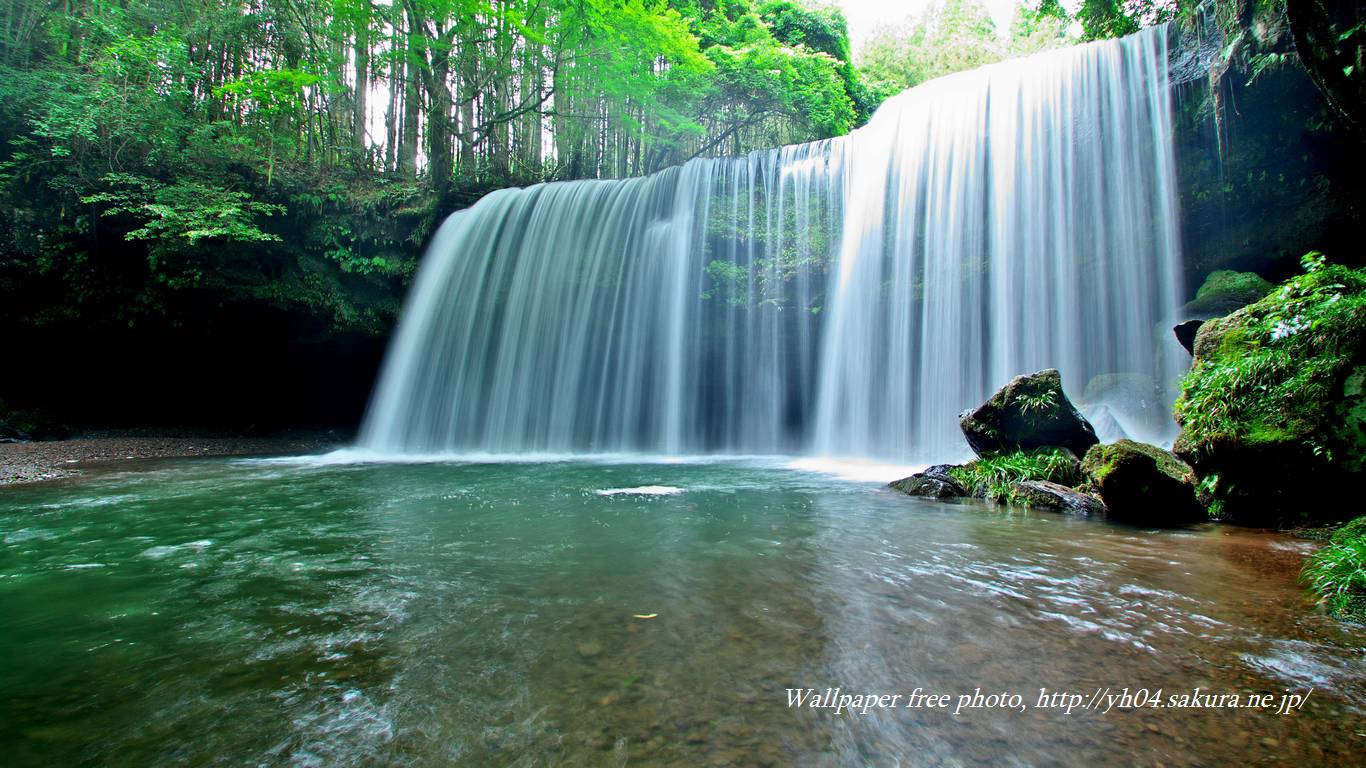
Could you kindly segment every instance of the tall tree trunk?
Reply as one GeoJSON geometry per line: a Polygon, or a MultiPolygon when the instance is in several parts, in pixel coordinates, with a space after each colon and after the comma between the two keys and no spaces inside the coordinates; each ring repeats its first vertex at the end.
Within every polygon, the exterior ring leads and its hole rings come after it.
{"type": "Polygon", "coordinates": [[[369,83],[371,10],[368,0],[364,0],[360,17],[356,23],[354,49],[355,71],[355,87],[353,105],[353,141],[358,152],[363,159],[366,153],[367,115],[369,83]]]}
{"type": "Polygon", "coordinates": [[[431,185],[438,194],[443,195],[450,190],[453,174],[450,124],[452,101],[449,79],[450,62],[449,48],[433,50],[434,61],[431,66],[431,80],[429,88],[430,109],[427,121],[428,153],[428,169],[431,185]]]}
{"type": "Polygon", "coordinates": [[[474,141],[475,107],[477,80],[479,74],[478,61],[480,53],[475,41],[479,32],[472,16],[461,19],[462,27],[460,57],[460,90],[459,95],[461,106],[459,133],[457,137],[459,144],[458,173],[462,179],[470,180],[475,177],[476,162],[474,141]]]}
{"type": "Polygon", "coordinates": [[[419,76],[417,58],[420,52],[414,48],[413,41],[415,35],[421,34],[412,15],[408,14],[408,36],[404,61],[403,104],[402,130],[398,155],[398,170],[409,176],[415,176],[417,168],[417,155],[419,136],[419,116],[421,96],[418,86],[419,76]]]}

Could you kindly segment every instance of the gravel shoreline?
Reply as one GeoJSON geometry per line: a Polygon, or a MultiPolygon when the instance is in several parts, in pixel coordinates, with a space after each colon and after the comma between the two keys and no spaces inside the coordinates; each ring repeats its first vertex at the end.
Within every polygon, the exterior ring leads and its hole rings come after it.
{"type": "Polygon", "coordinates": [[[173,458],[211,456],[259,456],[321,453],[345,445],[345,440],[335,433],[254,437],[214,436],[177,436],[118,433],[102,433],[73,439],[0,444],[0,486],[48,481],[82,475],[83,466],[152,458],[173,458]]]}

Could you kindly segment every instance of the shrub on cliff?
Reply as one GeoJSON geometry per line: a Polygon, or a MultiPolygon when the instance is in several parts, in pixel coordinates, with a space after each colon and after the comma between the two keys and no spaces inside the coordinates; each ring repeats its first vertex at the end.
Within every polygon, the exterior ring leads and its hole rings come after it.
{"type": "Polygon", "coordinates": [[[1202,476],[1202,488],[1213,496],[1212,512],[1249,524],[1287,524],[1305,520],[1340,518],[1346,511],[1330,502],[1338,483],[1361,472],[1366,455],[1366,271],[1326,263],[1322,254],[1310,253],[1302,260],[1305,271],[1260,301],[1202,326],[1195,342],[1195,360],[1174,410],[1182,430],[1173,449],[1202,476]]]}

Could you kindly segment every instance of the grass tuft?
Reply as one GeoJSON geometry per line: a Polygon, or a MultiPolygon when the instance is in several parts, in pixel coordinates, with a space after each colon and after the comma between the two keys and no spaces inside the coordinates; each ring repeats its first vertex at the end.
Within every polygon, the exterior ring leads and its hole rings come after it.
{"type": "Polygon", "coordinates": [[[1329,543],[1312,556],[1304,569],[1303,578],[1320,595],[1320,600],[1331,613],[1343,618],[1366,623],[1366,515],[1357,518],[1338,529],[1329,539],[1329,543]]]}
{"type": "Polygon", "coordinates": [[[1043,480],[1071,486],[1077,482],[1077,458],[1067,450],[1058,447],[987,455],[951,470],[950,474],[967,488],[973,496],[1010,504],[1019,502],[1015,489],[1016,483],[1027,480],[1043,480]]]}

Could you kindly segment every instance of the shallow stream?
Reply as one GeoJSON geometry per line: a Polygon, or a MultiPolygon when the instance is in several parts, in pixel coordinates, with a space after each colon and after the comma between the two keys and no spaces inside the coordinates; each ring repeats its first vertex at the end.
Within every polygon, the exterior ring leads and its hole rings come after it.
{"type": "Polygon", "coordinates": [[[596,462],[390,464],[192,460],[145,464],[75,481],[0,490],[0,749],[7,765],[823,765],[1361,764],[1366,754],[1366,632],[1319,614],[1295,577],[1308,544],[1282,535],[1213,525],[1178,531],[1151,531],[1039,512],[915,500],[880,487],[764,461],[629,463],[596,462]],[[1040,689],[1084,693],[1125,689],[1164,693],[1310,694],[1298,711],[1280,716],[1271,708],[1051,708],[1038,706],[1040,689]],[[950,693],[948,709],[896,707],[858,715],[788,706],[787,688],[829,688],[848,693],[950,693]],[[1019,693],[1024,709],[955,709],[961,693],[1019,693]]]}

